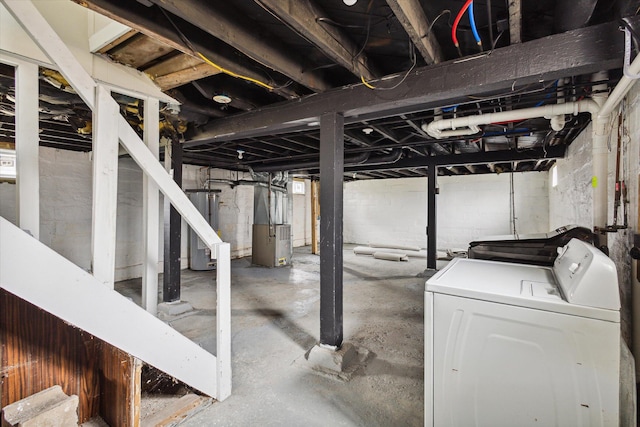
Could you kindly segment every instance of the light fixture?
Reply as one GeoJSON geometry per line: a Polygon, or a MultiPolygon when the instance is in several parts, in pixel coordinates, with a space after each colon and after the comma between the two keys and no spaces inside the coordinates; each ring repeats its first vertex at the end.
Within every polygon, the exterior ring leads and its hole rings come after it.
{"type": "Polygon", "coordinates": [[[213,95],[213,100],[218,103],[223,104],[228,104],[233,100],[227,95],[223,94],[213,95]]]}
{"type": "Polygon", "coordinates": [[[344,4],[348,6],[352,6],[356,4],[357,0],[343,0],[344,4]]]}
{"type": "Polygon", "coordinates": [[[238,154],[238,159],[243,159],[243,155],[245,152],[245,151],[241,149],[238,149],[236,150],[238,154]]]}
{"type": "Polygon", "coordinates": [[[364,133],[367,135],[371,134],[374,130],[373,128],[367,127],[365,128],[363,128],[362,131],[364,133]]]}

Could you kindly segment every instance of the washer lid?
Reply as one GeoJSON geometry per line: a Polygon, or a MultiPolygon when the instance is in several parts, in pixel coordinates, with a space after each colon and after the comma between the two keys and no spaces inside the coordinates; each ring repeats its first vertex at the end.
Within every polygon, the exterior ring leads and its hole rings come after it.
{"type": "Polygon", "coordinates": [[[619,311],[569,303],[563,296],[554,276],[552,268],[529,265],[460,258],[456,258],[443,269],[426,282],[426,291],[524,307],[615,322],[619,322],[620,316],[619,311]]]}

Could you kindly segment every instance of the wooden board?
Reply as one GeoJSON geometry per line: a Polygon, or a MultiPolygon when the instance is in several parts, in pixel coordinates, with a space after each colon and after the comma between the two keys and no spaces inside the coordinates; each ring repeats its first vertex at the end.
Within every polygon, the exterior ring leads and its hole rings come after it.
{"type": "Polygon", "coordinates": [[[2,407],[58,384],[67,395],[75,394],[79,397],[78,418],[81,423],[100,415],[112,426],[135,426],[139,417],[139,363],[134,358],[86,332],[72,326],[52,315],[4,290],[0,289],[0,394],[0,403],[2,407]]]}

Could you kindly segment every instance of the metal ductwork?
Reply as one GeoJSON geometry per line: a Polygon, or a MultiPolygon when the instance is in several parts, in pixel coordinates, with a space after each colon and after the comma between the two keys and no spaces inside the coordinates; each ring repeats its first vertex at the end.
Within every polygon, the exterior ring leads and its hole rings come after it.
{"type": "MultiPolygon", "coordinates": [[[[372,157],[370,152],[363,152],[351,156],[345,157],[344,163],[345,167],[360,165],[381,165],[395,163],[402,157],[402,149],[398,148],[392,150],[390,153],[372,157]]],[[[275,163],[262,166],[257,166],[252,169],[256,172],[267,172],[287,170],[290,171],[294,170],[313,169],[319,169],[319,160],[314,160],[312,161],[300,162],[296,163],[286,162],[275,163]]]]}

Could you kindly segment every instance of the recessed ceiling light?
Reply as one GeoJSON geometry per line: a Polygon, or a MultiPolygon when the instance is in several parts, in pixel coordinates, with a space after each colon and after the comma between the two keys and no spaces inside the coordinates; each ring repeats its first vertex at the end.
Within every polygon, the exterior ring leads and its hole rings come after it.
{"type": "Polygon", "coordinates": [[[231,102],[232,100],[229,96],[222,94],[217,95],[213,96],[213,100],[218,103],[223,104],[227,104],[231,102]]]}

